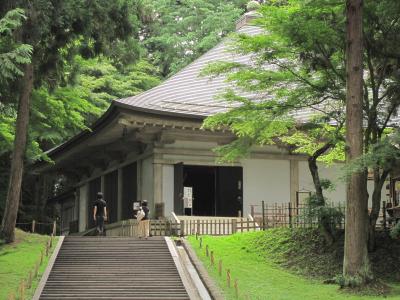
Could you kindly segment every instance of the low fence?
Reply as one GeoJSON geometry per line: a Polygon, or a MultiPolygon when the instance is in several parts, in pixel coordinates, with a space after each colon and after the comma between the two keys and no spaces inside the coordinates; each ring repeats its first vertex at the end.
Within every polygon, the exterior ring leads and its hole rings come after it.
{"type": "Polygon", "coordinates": [[[50,254],[53,243],[53,234],[51,236],[45,243],[44,249],[41,250],[41,254],[36,262],[34,266],[28,273],[27,269],[25,275],[20,281],[15,292],[10,292],[7,297],[7,300],[20,300],[27,299],[26,296],[30,294],[26,292],[33,287],[33,284],[37,279],[40,280],[39,276],[40,274],[40,267],[42,266],[44,259],[44,254],[47,258],[50,254]]]}
{"type": "MultiPolygon", "coordinates": [[[[295,206],[290,203],[273,203],[273,204],[262,202],[260,206],[259,205],[260,210],[256,211],[254,207],[251,207],[251,213],[254,219],[261,223],[262,228],[289,227],[317,227],[319,223],[319,219],[308,205],[302,204],[295,206]]],[[[336,218],[336,226],[340,228],[344,228],[344,220],[345,206],[338,204],[327,204],[325,213],[328,219],[336,218]]]]}
{"type": "MultiPolygon", "coordinates": [[[[109,224],[105,226],[107,236],[119,236],[134,237],[138,237],[138,226],[139,222],[135,219],[131,219],[127,220],[123,220],[115,223],[109,224]]],[[[160,236],[181,235],[181,223],[172,222],[168,220],[150,220],[150,236],[160,236]]]]}
{"type": "Polygon", "coordinates": [[[51,235],[55,236],[60,234],[60,226],[58,226],[56,219],[52,222],[39,222],[35,220],[30,221],[32,222],[17,222],[16,224],[16,228],[18,228],[24,231],[28,232],[41,234],[46,235],[51,235]]]}
{"type": "MultiPolygon", "coordinates": [[[[240,232],[246,232],[260,230],[260,227],[256,221],[249,219],[243,219],[239,220],[235,219],[225,219],[221,220],[182,220],[178,221],[162,220],[150,220],[150,236],[182,236],[198,234],[203,235],[228,235],[240,232]]],[[[112,224],[110,224],[105,226],[107,236],[117,236],[138,237],[138,221],[134,219],[120,221],[112,224]]]]}
{"type": "MultiPolygon", "coordinates": [[[[262,201],[260,205],[250,205],[251,215],[260,225],[263,229],[279,227],[317,227],[320,221],[315,211],[313,212],[309,205],[304,204],[294,205],[291,203],[273,203],[273,204],[262,201]]],[[[345,223],[345,205],[340,203],[328,203],[325,207],[326,211],[325,214],[329,220],[333,220],[335,217],[335,224],[337,228],[344,229],[345,223]]],[[[384,202],[377,221],[377,227],[384,228],[388,227],[390,225],[387,221],[386,205],[384,202]]]]}
{"type": "Polygon", "coordinates": [[[248,218],[246,219],[243,218],[239,219],[231,219],[227,218],[225,219],[209,220],[205,219],[189,220],[181,221],[181,227],[184,235],[190,234],[192,235],[196,234],[205,235],[228,235],[233,234],[239,232],[248,232],[253,231],[260,230],[260,227],[257,222],[248,218]]]}

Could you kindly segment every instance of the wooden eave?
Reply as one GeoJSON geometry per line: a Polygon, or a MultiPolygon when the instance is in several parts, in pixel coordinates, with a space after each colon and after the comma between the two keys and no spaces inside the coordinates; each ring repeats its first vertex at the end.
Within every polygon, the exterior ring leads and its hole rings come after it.
{"type": "Polygon", "coordinates": [[[55,171],[73,166],[81,166],[78,172],[90,173],[89,166],[94,165],[98,167],[106,168],[105,161],[117,158],[123,159],[123,153],[134,150],[136,146],[140,152],[140,145],[153,142],[155,140],[162,141],[161,132],[170,129],[196,131],[206,132],[201,127],[204,117],[195,115],[189,115],[138,108],[114,101],[106,112],[91,126],[90,130],[85,130],[59,146],[47,151],[47,155],[52,159],[54,163],[49,163],[45,161],[38,162],[31,167],[30,171],[37,174],[44,172],[55,171]]]}

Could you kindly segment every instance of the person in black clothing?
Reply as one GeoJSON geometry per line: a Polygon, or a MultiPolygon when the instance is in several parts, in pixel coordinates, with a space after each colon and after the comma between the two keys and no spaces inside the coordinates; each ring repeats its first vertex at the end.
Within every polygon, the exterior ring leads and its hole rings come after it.
{"type": "Polygon", "coordinates": [[[95,221],[97,226],[97,230],[99,235],[103,235],[104,233],[104,221],[107,220],[107,212],[106,203],[101,192],[97,192],[97,199],[94,204],[93,209],[93,217],[95,221]]]}
{"type": "Polygon", "coordinates": [[[148,207],[146,206],[148,205],[147,200],[143,200],[142,203],[142,205],[139,211],[144,213],[144,216],[140,219],[139,224],[138,230],[139,234],[139,238],[144,237],[145,237],[146,240],[149,236],[150,232],[150,228],[149,213],[150,211],[148,207]]]}

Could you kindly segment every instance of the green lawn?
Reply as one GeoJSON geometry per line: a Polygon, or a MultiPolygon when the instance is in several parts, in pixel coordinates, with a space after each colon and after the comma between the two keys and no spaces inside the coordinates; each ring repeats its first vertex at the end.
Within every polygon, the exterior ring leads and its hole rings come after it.
{"type": "MultiPolygon", "coordinates": [[[[27,279],[29,271],[33,271],[35,264],[40,258],[41,250],[45,250],[45,242],[50,238],[47,236],[26,233],[17,229],[16,234],[16,242],[10,245],[0,245],[0,299],[7,299],[10,292],[16,293],[19,283],[21,279],[27,279]]],[[[44,262],[41,266],[39,272],[40,274],[30,290],[26,291],[26,299],[31,299],[34,293],[41,276],[45,269],[50,255],[49,257],[45,257],[44,262]]],[[[52,252],[57,242],[57,238],[54,240],[52,252]]]]}
{"type": "MultiPolygon", "coordinates": [[[[227,299],[236,299],[233,288],[228,289],[226,283],[226,269],[230,268],[233,279],[238,279],[240,299],[266,299],[309,300],[313,299],[330,300],[346,299],[353,300],[362,299],[366,300],[379,299],[400,299],[400,285],[391,285],[393,289],[390,295],[386,295],[386,297],[372,296],[363,296],[345,293],[339,290],[337,285],[332,285],[322,284],[320,280],[307,278],[289,271],[274,262],[270,255],[266,255],[265,249],[261,251],[257,246],[253,247],[254,241],[258,241],[266,233],[262,232],[239,234],[223,237],[215,237],[203,236],[203,248],[199,249],[199,242],[193,237],[189,237],[188,239],[199,257],[203,262],[209,273],[218,283],[223,290],[227,299]],[[216,264],[214,267],[210,266],[209,258],[205,257],[205,245],[209,245],[209,249],[214,251],[216,264]],[[223,275],[220,277],[217,270],[218,261],[220,258],[223,262],[223,275]]],[[[282,244],[286,243],[284,240],[282,244]]]]}

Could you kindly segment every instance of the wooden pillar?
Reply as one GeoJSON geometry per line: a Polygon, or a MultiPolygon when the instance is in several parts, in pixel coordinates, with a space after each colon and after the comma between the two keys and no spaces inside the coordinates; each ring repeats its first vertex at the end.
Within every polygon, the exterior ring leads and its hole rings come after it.
{"type": "Polygon", "coordinates": [[[79,231],[83,231],[86,230],[87,222],[87,217],[88,211],[87,213],[88,205],[88,199],[89,187],[88,183],[87,183],[80,187],[79,198],[79,231]]]}
{"type": "Polygon", "coordinates": [[[101,191],[103,194],[104,196],[105,190],[105,177],[103,174],[101,177],[101,191]]]}
{"type": "Polygon", "coordinates": [[[142,190],[143,190],[142,179],[143,174],[142,173],[142,164],[143,160],[138,160],[137,163],[137,198],[138,200],[142,200],[143,199],[143,195],[142,190]]]}
{"type": "Polygon", "coordinates": [[[296,193],[299,189],[299,161],[297,160],[290,160],[290,201],[292,205],[295,205],[296,203],[296,193]]]}
{"type": "Polygon", "coordinates": [[[117,211],[117,221],[122,220],[122,208],[123,190],[123,175],[122,168],[118,168],[118,186],[117,211]]]}
{"type": "Polygon", "coordinates": [[[155,163],[154,165],[153,163],[154,177],[154,214],[155,218],[164,217],[164,203],[162,195],[162,190],[163,172],[163,168],[162,164],[159,164],[155,163]]]}

